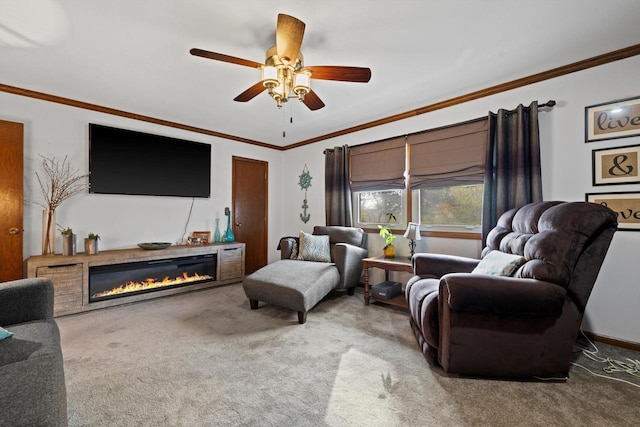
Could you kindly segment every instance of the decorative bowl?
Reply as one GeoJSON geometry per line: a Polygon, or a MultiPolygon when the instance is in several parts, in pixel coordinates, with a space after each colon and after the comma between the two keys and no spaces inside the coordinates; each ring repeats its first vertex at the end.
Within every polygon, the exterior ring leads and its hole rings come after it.
{"type": "Polygon", "coordinates": [[[171,242],[147,242],[143,243],[138,243],[138,246],[143,249],[150,250],[154,250],[167,248],[167,247],[171,246],[171,242]]]}

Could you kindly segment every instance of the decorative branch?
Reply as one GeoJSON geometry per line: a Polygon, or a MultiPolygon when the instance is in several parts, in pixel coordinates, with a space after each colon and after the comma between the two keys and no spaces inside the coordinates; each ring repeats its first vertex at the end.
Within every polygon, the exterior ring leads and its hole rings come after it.
{"type": "Polygon", "coordinates": [[[88,174],[80,174],[79,170],[72,171],[70,165],[67,160],[67,156],[60,162],[54,157],[48,158],[41,155],[43,159],[43,169],[45,173],[42,177],[36,171],[36,176],[40,186],[44,199],[44,203],[35,202],[40,206],[51,211],[55,211],[60,205],[64,201],[76,194],[81,192],[88,188],[88,183],[82,181],[90,175],[88,174]]]}
{"type": "Polygon", "coordinates": [[[67,161],[67,156],[65,156],[61,163],[54,157],[48,158],[41,155],[43,159],[43,166],[44,174],[42,177],[36,171],[36,176],[44,198],[44,203],[34,202],[43,207],[48,212],[45,232],[43,244],[43,254],[54,254],[53,242],[50,235],[53,225],[53,215],[56,209],[66,200],[76,194],[88,188],[88,183],[82,181],[90,175],[86,174],[80,174],[79,170],[72,171],[70,164],[67,161]]]}

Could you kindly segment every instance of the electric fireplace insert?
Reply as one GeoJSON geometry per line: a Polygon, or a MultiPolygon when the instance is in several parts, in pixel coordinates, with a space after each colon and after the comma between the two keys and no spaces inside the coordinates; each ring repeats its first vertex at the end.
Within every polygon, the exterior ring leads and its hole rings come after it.
{"type": "Polygon", "coordinates": [[[89,303],[168,289],[182,287],[216,280],[217,255],[213,254],[156,260],[96,266],[89,266],[89,303]]]}

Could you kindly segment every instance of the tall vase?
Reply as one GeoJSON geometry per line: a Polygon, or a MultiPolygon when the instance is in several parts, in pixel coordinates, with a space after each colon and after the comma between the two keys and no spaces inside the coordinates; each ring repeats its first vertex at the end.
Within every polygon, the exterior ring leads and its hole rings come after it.
{"type": "Polygon", "coordinates": [[[217,218],[216,217],[215,222],[214,242],[215,243],[219,243],[221,240],[221,236],[219,228],[219,218],[217,218]]]}
{"type": "Polygon", "coordinates": [[[227,228],[223,236],[222,237],[222,242],[233,242],[235,238],[230,226],[230,219],[231,217],[230,212],[227,215],[227,228]]]}
{"type": "Polygon", "coordinates": [[[49,209],[43,211],[42,220],[42,255],[55,255],[55,236],[56,218],[56,214],[55,210],[47,210],[49,209]]]}

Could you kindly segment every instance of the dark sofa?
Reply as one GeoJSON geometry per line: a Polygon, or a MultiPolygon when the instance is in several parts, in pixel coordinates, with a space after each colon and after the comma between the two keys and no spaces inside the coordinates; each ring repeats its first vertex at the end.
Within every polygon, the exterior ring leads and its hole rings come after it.
{"type": "Polygon", "coordinates": [[[475,376],[518,378],[545,377],[567,377],[570,366],[572,351],[589,297],[617,226],[616,213],[598,204],[581,202],[539,202],[511,210],[501,216],[496,227],[489,234],[482,254],[483,260],[493,251],[519,258],[520,266],[510,275],[492,275],[473,272],[482,260],[445,255],[416,254],[413,259],[415,276],[409,280],[406,290],[411,326],[422,349],[428,359],[441,365],[446,372],[475,376]]]}
{"type": "Polygon", "coordinates": [[[41,279],[25,279],[0,283],[0,325],[15,335],[0,341],[0,426],[68,426],[66,390],[59,330],[53,316],[54,287],[50,280],[41,279]]]}

